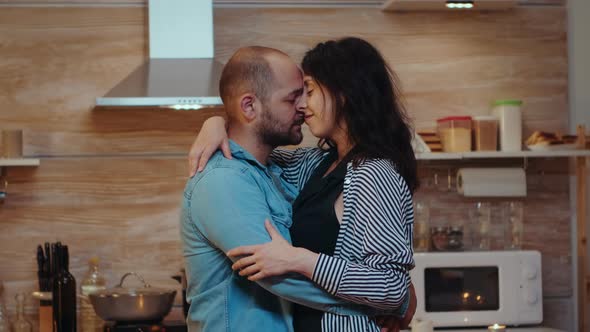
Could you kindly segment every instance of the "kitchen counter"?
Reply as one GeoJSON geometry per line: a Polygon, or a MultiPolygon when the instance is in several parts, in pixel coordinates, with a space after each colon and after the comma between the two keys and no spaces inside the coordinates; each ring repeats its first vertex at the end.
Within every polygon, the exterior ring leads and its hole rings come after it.
{"type": "MultiPolygon", "coordinates": [[[[507,327],[505,332],[565,332],[560,330],[539,326],[537,327],[507,327]]],[[[458,329],[436,328],[435,331],[454,332],[488,332],[487,328],[470,328],[458,329]]],[[[410,330],[402,330],[405,331],[410,332],[410,330]]]]}

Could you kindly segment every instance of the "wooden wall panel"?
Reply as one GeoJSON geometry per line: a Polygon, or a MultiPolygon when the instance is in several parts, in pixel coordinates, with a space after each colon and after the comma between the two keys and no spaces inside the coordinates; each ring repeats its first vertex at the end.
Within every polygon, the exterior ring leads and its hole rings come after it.
{"type": "MultiPolygon", "coordinates": [[[[565,9],[520,9],[510,13],[483,13],[467,16],[451,13],[429,14],[387,14],[374,9],[216,9],[215,14],[216,55],[224,63],[238,46],[260,44],[283,49],[299,61],[307,49],[322,40],[348,35],[365,37],[377,45],[400,76],[409,111],[418,128],[432,126],[436,117],[454,114],[483,114],[489,111],[489,101],[498,98],[523,98],[526,133],[536,129],[565,130],[567,118],[567,70],[565,9]]],[[[5,8],[0,12],[0,40],[3,46],[3,56],[0,60],[0,123],[5,127],[26,128],[26,155],[60,155],[142,153],[182,153],[187,149],[184,141],[190,137],[204,118],[215,112],[110,112],[92,111],[95,97],[102,95],[140,64],[147,55],[145,40],[145,10],[141,8],[5,8]]]]}
{"type": "Polygon", "coordinates": [[[5,298],[11,302],[16,291],[31,292],[35,287],[35,249],[37,244],[47,241],[61,241],[70,246],[72,271],[79,284],[87,268],[87,259],[97,254],[102,260],[101,266],[108,277],[110,286],[114,286],[123,273],[136,270],[155,284],[168,287],[176,287],[175,282],[168,278],[182,266],[178,227],[180,203],[183,189],[187,179],[185,158],[103,158],[89,158],[44,159],[41,167],[36,169],[22,168],[11,168],[9,174],[10,189],[9,198],[0,210],[0,278],[4,283],[7,291],[5,298]]]}
{"type": "MultiPolygon", "coordinates": [[[[175,286],[168,278],[181,264],[177,225],[180,196],[186,177],[185,155],[195,133],[208,116],[224,113],[220,109],[185,112],[154,110],[93,110],[94,98],[103,94],[129,73],[147,57],[145,7],[125,8],[1,7],[0,15],[0,128],[23,128],[25,132],[25,154],[43,157],[38,169],[9,169],[10,193],[6,204],[0,207],[0,280],[6,281],[11,310],[14,292],[35,289],[34,247],[36,243],[63,238],[72,245],[74,274],[80,281],[87,257],[96,252],[105,262],[105,269],[112,284],[126,270],[142,271],[156,284],[175,286]]],[[[567,129],[567,44],[565,8],[527,7],[504,13],[478,13],[467,15],[452,13],[383,13],[376,9],[239,9],[217,8],[215,12],[216,55],[224,63],[239,46],[259,44],[283,49],[299,61],[306,50],[321,40],[348,35],[364,37],[377,45],[400,78],[409,112],[418,128],[432,127],[437,117],[455,114],[479,115],[488,112],[490,101],[496,98],[522,98],[526,132],[536,129],[563,130],[567,129]]],[[[569,202],[566,172],[558,172],[540,181],[538,172],[529,178],[530,195],[527,199],[527,219],[526,248],[543,250],[545,294],[560,301],[571,297],[569,243],[569,202]],[[553,184],[557,189],[547,190],[553,184]]],[[[435,201],[434,219],[448,218],[452,206],[462,206],[467,210],[472,202],[451,193],[441,194],[426,188],[418,195],[435,201]]],[[[571,311],[549,312],[554,322],[571,320],[571,311]]],[[[306,136],[309,145],[314,139],[306,136]]]]}
{"type": "Polygon", "coordinates": [[[0,4],[3,4],[15,6],[34,6],[38,7],[43,6],[51,6],[53,5],[63,7],[73,7],[83,5],[110,5],[123,6],[130,5],[128,6],[146,5],[149,0],[34,0],[30,1],[26,0],[0,0],[0,4]]]}
{"type": "Polygon", "coordinates": [[[417,127],[426,127],[434,125],[433,119],[452,114],[483,114],[489,112],[490,100],[507,97],[519,97],[525,100],[524,112],[526,132],[536,128],[565,129],[567,118],[567,69],[565,12],[561,9],[517,10],[510,15],[499,13],[483,13],[467,16],[455,13],[426,14],[422,13],[388,14],[372,10],[322,10],[321,18],[314,15],[319,10],[301,9],[279,14],[280,9],[262,11],[252,10],[232,11],[217,17],[217,54],[224,59],[239,45],[259,44],[282,48],[299,60],[309,46],[326,39],[349,35],[362,36],[377,45],[397,73],[401,81],[410,113],[414,117],[417,127]],[[297,33],[293,34],[292,30],[276,28],[297,21],[297,33]],[[244,35],[230,33],[236,29],[244,31],[244,35]],[[255,25],[248,24],[255,16],[257,21],[255,25]],[[549,16],[550,12],[558,16],[549,16]],[[522,27],[521,22],[528,22],[522,27]]]}
{"type": "MultiPolygon", "coordinates": [[[[386,1],[374,0],[301,0],[297,1],[289,0],[258,0],[254,1],[248,0],[213,0],[214,5],[245,5],[249,6],[254,5],[272,5],[291,4],[296,3],[302,5],[317,5],[318,3],[330,5],[332,4],[343,5],[351,4],[355,5],[362,4],[369,6],[378,6],[386,1]]],[[[135,5],[139,4],[143,5],[147,4],[147,0],[36,0],[32,1],[14,0],[0,0],[0,4],[8,4],[17,5],[25,3],[28,5],[62,4],[68,6],[74,6],[78,4],[87,5],[109,4],[118,5],[135,5]]],[[[540,5],[545,5],[562,6],[566,4],[566,0],[520,0],[520,4],[525,5],[535,4],[540,5]]]]}

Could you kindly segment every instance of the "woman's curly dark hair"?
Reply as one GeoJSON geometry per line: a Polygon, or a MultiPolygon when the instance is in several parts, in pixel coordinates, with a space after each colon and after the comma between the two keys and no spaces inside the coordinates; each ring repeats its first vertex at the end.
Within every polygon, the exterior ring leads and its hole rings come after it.
{"type": "MultiPolygon", "coordinates": [[[[378,50],[365,40],[353,37],[321,42],[306,53],[302,61],[302,68],[306,75],[310,75],[315,80],[334,97],[336,121],[344,120],[348,128],[349,138],[354,146],[352,157],[353,164],[357,166],[368,158],[380,158],[390,160],[398,172],[402,176],[412,193],[418,188],[417,163],[412,146],[413,132],[403,104],[395,73],[391,70],[378,50]]],[[[333,143],[324,139],[319,142],[320,147],[333,146],[333,143]]]]}

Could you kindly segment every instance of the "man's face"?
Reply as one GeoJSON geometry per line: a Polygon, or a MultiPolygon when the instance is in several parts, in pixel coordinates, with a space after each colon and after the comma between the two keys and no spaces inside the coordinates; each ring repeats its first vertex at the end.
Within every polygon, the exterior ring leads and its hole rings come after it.
{"type": "Polygon", "coordinates": [[[262,104],[261,120],[258,128],[258,132],[261,137],[263,142],[271,146],[296,145],[302,141],[303,136],[301,131],[301,127],[304,122],[304,116],[303,112],[297,110],[297,103],[303,92],[303,77],[301,71],[291,59],[285,57],[278,59],[272,59],[271,64],[275,77],[275,84],[269,88],[269,97],[262,104]]]}

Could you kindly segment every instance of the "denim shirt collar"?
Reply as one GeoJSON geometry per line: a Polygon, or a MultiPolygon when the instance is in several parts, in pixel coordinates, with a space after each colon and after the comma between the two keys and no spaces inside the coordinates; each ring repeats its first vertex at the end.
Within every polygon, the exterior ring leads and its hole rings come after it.
{"type": "Polygon", "coordinates": [[[246,161],[251,164],[259,168],[265,172],[271,172],[277,176],[281,176],[283,170],[277,165],[269,159],[266,166],[261,163],[249,152],[233,140],[229,138],[229,144],[232,155],[232,157],[246,161]]]}

